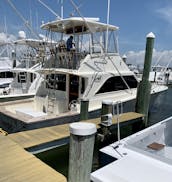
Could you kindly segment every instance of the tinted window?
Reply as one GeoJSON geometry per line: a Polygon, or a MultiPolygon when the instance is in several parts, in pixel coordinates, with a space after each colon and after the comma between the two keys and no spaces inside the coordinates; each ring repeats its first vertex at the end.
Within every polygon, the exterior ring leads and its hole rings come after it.
{"type": "MultiPolygon", "coordinates": [[[[112,77],[107,80],[100,89],[97,93],[97,94],[102,93],[110,92],[115,91],[127,89],[127,86],[126,85],[120,76],[115,76],[117,77],[112,77]]],[[[133,77],[135,76],[123,76],[123,77],[130,88],[136,88],[137,86],[137,80],[133,77]]]]}
{"type": "Polygon", "coordinates": [[[9,71],[5,71],[7,72],[0,72],[0,78],[13,78],[13,73],[9,71]]]}
{"type": "Polygon", "coordinates": [[[47,82],[46,83],[46,88],[54,89],[64,91],[66,91],[66,75],[58,74],[50,74],[52,75],[47,75],[46,78],[47,82]]]}

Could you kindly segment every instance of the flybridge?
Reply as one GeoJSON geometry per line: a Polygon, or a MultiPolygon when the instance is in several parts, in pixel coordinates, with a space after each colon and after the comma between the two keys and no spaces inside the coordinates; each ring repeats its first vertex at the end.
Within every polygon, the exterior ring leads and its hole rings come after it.
{"type": "Polygon", "coordinates": [[[42,25],[41,28],[44,29],[56,32],[67,33],[65,34],[78,33],[87,33],[94,32],[107,31],[107,27],[109,31],[111,31],[118,30],[119,28],[115,26],[107,24],[101,23],[99,22],[99,18],[86,18],[76,17],[72,17],[70,18],[64,19],[52,21],[42,25]]]}

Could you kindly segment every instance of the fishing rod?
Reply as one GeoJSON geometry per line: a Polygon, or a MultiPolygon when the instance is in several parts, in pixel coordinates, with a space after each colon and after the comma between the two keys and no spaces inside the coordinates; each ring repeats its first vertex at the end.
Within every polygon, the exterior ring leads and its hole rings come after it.
{"type": "Polygon", "coordinates": [[[59,19],[61,19],[61,17],[54,11],[47,5],[43,2],[40,0],[37,1],[40,3],[45,7],[54,15],[59,19]]]}

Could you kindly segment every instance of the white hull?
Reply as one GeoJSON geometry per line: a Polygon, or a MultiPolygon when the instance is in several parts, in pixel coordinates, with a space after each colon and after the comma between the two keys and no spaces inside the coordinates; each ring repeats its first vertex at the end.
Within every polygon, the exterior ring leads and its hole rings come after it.
{"type": "Polygon", "coordinates": [[[115,181],[126,182],[160,182],[164,181],[167,182],[171,182],[172,176],[172,136],[171,132],[172,128],[172,116],[146,129],[128,137],[120,141],[121,142],[116,142],[100,150],[104,153],[112,157],[117,160],[96,171],[91,174],[91,179],[95,182],[111,182],[115,181]]]}

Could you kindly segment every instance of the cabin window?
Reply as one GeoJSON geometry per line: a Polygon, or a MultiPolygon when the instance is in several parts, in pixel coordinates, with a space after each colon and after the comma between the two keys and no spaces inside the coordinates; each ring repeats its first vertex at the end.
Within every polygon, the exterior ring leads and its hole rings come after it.
{"type": "Polygon", "coordinates": [[[20,72],[18,75],[18,83],[26,83],[27,77],[27,73],[25,72],[20,72]]]}
{"type": "Polygon", "coordinates": [[[46,88],[53,89],[57,90],[66,91],[66,75],[60,74],[50,74],[52,75],[47,75],[46,78],[46,88]]]}
{"type": "Polygon", "coordinates": [[[30,73],[30,81],[31,83],[35,80],[36,76],[36,74],[32,73],[30,73]]]}
{"type": "MultiPolygon", "coordinates": [[[[126,85],[120,76],[115,76],[117,77],[112,77],[107,80],[99,90],[96,94],[104,93],[109,92],[121,90],[127,89],[127,86],[126,85]]],[[[133,77],[135,76],[123,76],[123,77],[130,88],[136,88],[137,86],[137,80],[133,77]]]]}
{"type": "Polygon", "coordinates": [[[81,78],[81,94],[83,94],[85,90],[85,78],[81,78]]]}
{"type": "Polygon", "coordinates": [[[9,71],[5,71],[7,72],[0,72],[0,78],[13,78],[13,73],[9,71]]]}

